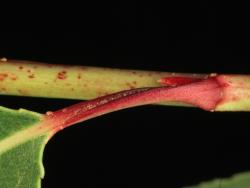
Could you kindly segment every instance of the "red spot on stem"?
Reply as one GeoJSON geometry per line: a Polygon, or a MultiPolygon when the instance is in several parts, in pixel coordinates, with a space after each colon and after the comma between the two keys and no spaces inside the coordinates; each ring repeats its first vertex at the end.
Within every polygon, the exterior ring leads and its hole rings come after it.
{"type": "Polygon", "coordinates": [[[17,80],[17,76],[15,74],[11,74],[10,77],[10,79],[14,81],[17,80]]]}
{"type": "Polygon", "coordinates": [[[11,77],[11,80],[15,81],[16,79],[17,81],[17,77],[11,77]]]}
{"type": "Polygon", "coordinates": [[[9,74],[4,73],[0,73],[0,81],[4,81],[6,77],[7,79],[8,75],[9,74]]]}
{"type": "Polygon", "coordinates": [[[77,77],[79,79],[81,79],[81,74],[79,73],[77,77]]]}
{"type": "Polygon", "coordinates": [[[6,88],[2,87],[0,89],[2,91],[6,91],[6,88]]]}
{"type": "Polygon", "coordinates": [[[58,72],[57,77],[59,79],[66,79],[67,77],[66,73],[68,73],[64,70],[60,72],[58,72]]]}
{"type": "Polygon", "coordinates": [[[32,79],[35,77],[34,74],[32,74],[28,76],[31,80],[32,79]]]}

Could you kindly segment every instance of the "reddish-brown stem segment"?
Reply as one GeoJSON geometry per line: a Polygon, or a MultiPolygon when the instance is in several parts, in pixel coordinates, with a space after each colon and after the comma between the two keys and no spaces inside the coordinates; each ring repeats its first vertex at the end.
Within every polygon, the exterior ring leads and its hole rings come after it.
{"type": "Polygon", "coordinates": [[[177,101],[186,103],[194,105],[203,109],[212,111],[216,106],[218,102],[222,99],[222,89],[220,85],[215,78],[209,78],[204,80],[194,82],[176,87],[167,87],[143,88],[128,90],[109,95],[85,102],[82,102],[60,110],[53,112],[49,112],[46,116],[46,120],[50,122],[49,124],[54,126],[50,128],[52,128],[54,133],[55,133],[64,128],[76,123],[98,116],[111,112],[126,108],[160,102],[177,101]]]}
{"type": "Polygon", "coordinates": [[[161,78],[158,82],[163,85],[168,86],[178,86],[187,84],[196,82],[204,80],[202,78],[188,77],[178,76],[174,76],[176,77],[165,77],[161,78]]]}

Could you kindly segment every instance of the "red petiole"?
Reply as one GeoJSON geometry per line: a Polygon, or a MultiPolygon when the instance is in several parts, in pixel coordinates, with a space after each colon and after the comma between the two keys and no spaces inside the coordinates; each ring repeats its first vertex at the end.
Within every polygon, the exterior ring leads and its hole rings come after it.
{"type": "Polygon", "coordinates": [[[222,87],[217,80],[216,77],[213,77],[205,79],[193,79],[193,83],[189,78],[169,78],[172,84],[168,84],[173,85],[173,80],[176,80],[174,84],[179,86],[169,86],[142,88],[135,89],[123,91],[105,96],[92,100],[84,102],[79,103],[54,112],[48,112],[45,119],[51,123],[48,124],[53,125],[54,134],[55,133],[64,128],[76,123],[111,112],[131,107],[155,103],[172,101],[177,102],[181,102],[193,105],[201,108],[205,110],[213,111],[218,103],[222,100],[222,87]]]}

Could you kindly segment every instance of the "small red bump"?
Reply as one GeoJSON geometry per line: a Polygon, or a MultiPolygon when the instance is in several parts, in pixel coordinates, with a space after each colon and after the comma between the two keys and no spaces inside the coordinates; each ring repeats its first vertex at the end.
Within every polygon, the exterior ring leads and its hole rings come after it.
{"type": "Polygon", "coordinates": [[[17,80],[17,76],[13,75],[12,76],[10,79],[14,81],[17,80]]]}
{"type": "Polygon", "coordinates": [[[0,73],[0,81],[2,81],[9,76],[7,75],[9,74],[4,73],[0,73]]]}
{"type": "Polygon", "coordinates": [[[79,73],[77,77],[79,79],[81,79],[81,74],[79,73]]]}
{"type": "Polygon", "coordinates": [[[32,74],[28,76],[31,80],[32,79],[35,77],[34,74],[32,74]]]}
{"type": "Polygon", "coordinates": [[[66,75],[66,71],[64,70],[65,71],[58,72],[57,78],[60,79],[66,79],[67,77],[66,75]]]}
{"type": "Polygon", "coordinates": [[[11,80],[16,80],[18,78],[16,77],[11,77],[11,80]]]}

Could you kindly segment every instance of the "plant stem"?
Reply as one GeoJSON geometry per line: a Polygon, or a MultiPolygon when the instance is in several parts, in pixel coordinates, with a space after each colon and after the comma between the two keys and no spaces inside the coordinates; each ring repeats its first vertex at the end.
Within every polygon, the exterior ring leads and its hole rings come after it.
{"type": "Polygon", "coordinates": [[[204,79],[204,80],[176,87],[169,87],[165,86],[161,87],[141,88],[123,91],[105,96],[95,99],[84,102],[79,103],[54,112],[48,112],[46,116],[46,125],[52,125],[52,127],[47,127],[55,133],[64,128],[74,124],[80,122],[105,114],[119,110],[132,107],[137,106],[161,102],[178,101],[193,105],[201,108],[205,110],[214,110],[216,106],[221,99],[221,88],[219,84],[215,78],[204,79]]]}
{"type": "Polygon", "coordinates": [[[0,94],[8,95],[25,96],[39,97],[58,98],[79,99],[87,100],[124,90],[145,87],[158,87],[162,85],[158,82],[161,78],[171,76],[199,77],[204,77],[204,75],[189,74],[178,74],[165,72],[130,70],[104,68],[81,66],[75,66],[55,65],[35,62],[16,60],[9,60],[3,59],[0,63],[0,94]]]}
{"type": "MultiPolygon", "coordinates": [[[[36,62],[23,61],[2,59],[0,62],[0,94],[39,97],[59,98],[80,99],[91,99],[117,92],[137,88],[166,86],[177,87],[183,85],[188,85],[196,82],[200,82],[211,77],[214,77],[215,81],[220,85],[222,98],[213,110],[216,111],[250,111],[250,76],[246,75],[219,75],[213,74],[209,75],[201,74],[189,74],[162,72],[134,70],[127,70],[106,68],[102,68],[82,66],[71,66],[44,64],[36,62]]],[[[180,100],[168,100],[163,104],[172,105],[177,105],[188,106],[180,100]]]]}

